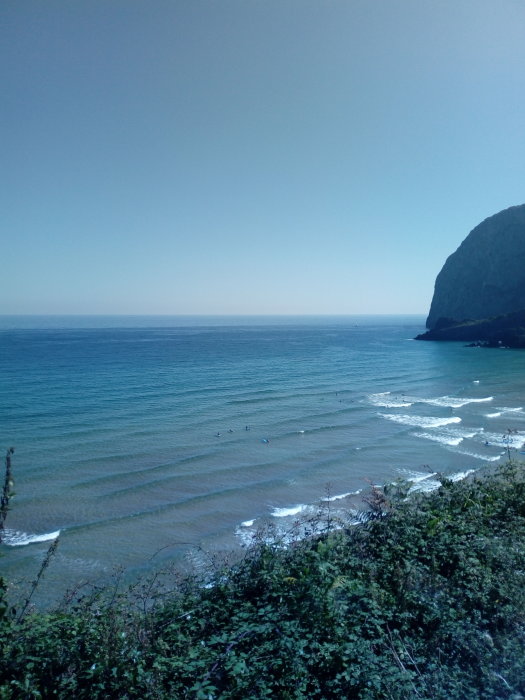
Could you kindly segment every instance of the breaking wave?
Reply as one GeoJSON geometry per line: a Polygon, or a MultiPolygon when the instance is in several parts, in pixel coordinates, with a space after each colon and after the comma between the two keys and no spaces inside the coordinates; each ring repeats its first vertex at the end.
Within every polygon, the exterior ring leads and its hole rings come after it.
{"type": "Polygon", "coordinates": [[[3,542],[10,546],[22,546],[34,543],[50,541],[58,538],[60,534],[60,530],[48,533],[37,535],[39,534],[30,534],[14,530],[5,529],[3,537],[3,542]]]}
{"type": "Polygon", "coordinates": [[[287,517],[299,514],[306,510],[309,506],[302,504],[287,508],[286,507],[280,508],[277,507],[273,509],[271,515],[274,517],[287,517]]]}
{"type": "Polygon", "coordinates": [[[440,418],[436,417],[422,416],[402,414],[379,414],[383,417],[394,422],[409,426],[425,428],[434,428],[452,424],[456,424],[461,422],[461,418],[457,416],[440,418]]]}
{"type": "Polygon", "coordinates": [[[392,396],[391,392],[384,392],[380,393],[367,395],[371,404],[379,407],[390,408],[409,407],[413,405],[413,402],[407,401],[404,396],[398,397],[392,396]]]}
{"type": "Polygon", "coordinates": [[[418,403],[442,407],[455,408],[459,408],[472,403],[485,403],[493,400],[493,396],[477,398],[471,397],[456,397],[444,396],[432,398],[428,398],[413,396],[408,396],[403,393],[399,394],[393,394],[389,391],[367,395],[370,404],[381,407],[392,408],[408,407],[418,403]]]}

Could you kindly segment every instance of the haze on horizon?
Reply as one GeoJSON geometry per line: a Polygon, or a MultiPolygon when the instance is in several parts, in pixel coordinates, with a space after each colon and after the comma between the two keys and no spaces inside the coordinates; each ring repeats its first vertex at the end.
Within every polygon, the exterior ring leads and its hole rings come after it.
{"type": "Polygon", "coordinates": [[[4,239],[0,285],[0,314],[317,314],[428,313],[435,278],[443,264],[474,226],[501,209],[524,202],[525,162],[525,4],[520,0],[351,0],[80,0],[72,4],[57,0],[4,0],[1,7],[2,169],[0,195],[4,239]]]}

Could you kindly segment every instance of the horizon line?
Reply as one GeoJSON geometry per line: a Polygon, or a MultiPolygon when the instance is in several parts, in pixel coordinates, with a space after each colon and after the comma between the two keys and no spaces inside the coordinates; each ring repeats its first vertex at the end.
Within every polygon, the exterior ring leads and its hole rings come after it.
{"type": "Polygon", "coordinates": [[[116,316],[127,317],[194,317],[198,316],[207,317],[252,317],[256,316],[265,317],[270,317],[280,316],[282,317],[293,316],[317,317],[322,316],[337,316],[341,317],[348,316],[395,316],[399,315],[408,316],[422,316],[427,315],[427,312],[370,312],[326,313],[202,313],[101,313],[39,313],[25,312],[23,313],[0,313],[0,317],[26,316],[41,317],[62,317],[66,316],[85,317],[112,317],[116,316]]]}

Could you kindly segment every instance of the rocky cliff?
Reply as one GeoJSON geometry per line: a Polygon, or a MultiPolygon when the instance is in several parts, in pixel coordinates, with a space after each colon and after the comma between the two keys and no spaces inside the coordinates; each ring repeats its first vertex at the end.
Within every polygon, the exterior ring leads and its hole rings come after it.
{"type": "Polygon", "coordinates": [[[473,229],[456,251],[448,258],[436,279],[434,295],[426,325],[430,330],[453,326],[463,321],[485,319],[525,310],[525,204],[506,209],[488,218],[473,229]]]}
{"type": "Polygon", "coordinates": [[[479,345],[488,347],[525,348],[525,310],[486,319],[476,320],[432,329],[416,337],[417,340],[438,340],[461,341],[472,341],[471,345],[479,345]]]}

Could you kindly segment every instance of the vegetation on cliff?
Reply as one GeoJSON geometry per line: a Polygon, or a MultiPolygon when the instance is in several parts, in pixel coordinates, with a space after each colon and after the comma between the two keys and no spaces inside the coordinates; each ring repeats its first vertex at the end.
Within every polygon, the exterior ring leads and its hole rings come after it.
{"type": "Polygon", "coordinates": [[[278,541],[261,538],[234,567],[216,570],[212,586],[197,579],[162,582],[159,574],[124,591],[118,582],[50,612],[0,606],[0,699],[13,698],[239,698],[311,699],[316,698],[392,698],[517,700],[525,696],[525,468],[510,462],[479,478],[454,483],[443,478],[441,488],[429,494],[410,494],[407,483],[371,492],[371,518],[361,526],[338,529],[329,519],[324,531],[285,547],[278,541]]]}

